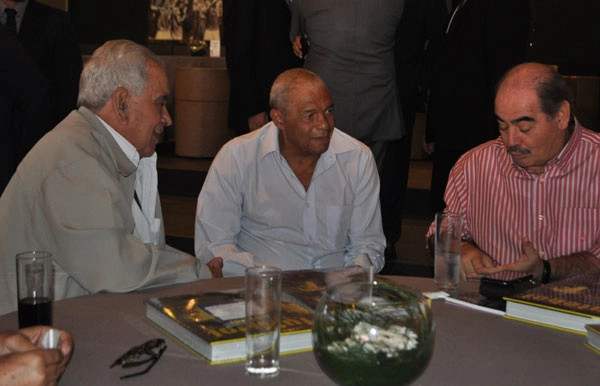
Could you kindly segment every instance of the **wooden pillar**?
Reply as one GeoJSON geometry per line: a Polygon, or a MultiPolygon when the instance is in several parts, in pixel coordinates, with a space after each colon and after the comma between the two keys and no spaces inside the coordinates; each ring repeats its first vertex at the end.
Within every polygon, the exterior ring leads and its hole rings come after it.
{"type": "Polygon", "coordinates": [[[195,157],[214,157],[223,144],[233,137],[232,131],[227,127],[227,119],[229,88],[227,68],[189,67],[177,67],[175,74],[175,153],[180,156],[195,157]]]}

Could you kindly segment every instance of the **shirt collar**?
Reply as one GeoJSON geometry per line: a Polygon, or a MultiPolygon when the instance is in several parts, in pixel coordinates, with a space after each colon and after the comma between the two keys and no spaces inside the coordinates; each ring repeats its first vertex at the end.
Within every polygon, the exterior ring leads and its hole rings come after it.
{"type": "MultiPolygon", "coordinates": [[[[260,150],[260,155],[261,159],[270,153],[276,152],[281,158],[282,156],[280,150],[278,138],[279,134],[279,128],[271,121],[262,129],[261,135],[263,136],[261,149],[260,150]]],[[[321,158],[328,159],[335,156],[335,155],[349,151],[353,149],[353,147],[349,141],[337,141],[333,139],[341,134],[338,129],[334,128],[330,144],[327,150],[322,154],[321,158]]]]}
{"type": "Polygon", "coordinates": [[[107,123],[98,116],[98,118],[100,121],[115,140],[119,146],[119,147],[127,157],[136,167],[139,165],[140,159],[139,154],[133,145],[107,123]]]}
{"type": "MultiPolygon", "coordinates": [[[[564,172],[568,172],[570,167],[570,160],[578,147],[582,136],[582,128],[578,121],[576,122],[574,130],[566,144],[557,156],[556,156],[548,162],[545,169],[545,173],[551,170],[561,170],[564,172]]],[[[512,158],[506,149],[500,138],[496,140],[501,142],[501,149],[504,154],[502,155],[504,167],[504,173],[508,175],[515,173],[521,176],[530,178],[535,176],[536,174],[528,171],[514,163],[512,158]]]]}

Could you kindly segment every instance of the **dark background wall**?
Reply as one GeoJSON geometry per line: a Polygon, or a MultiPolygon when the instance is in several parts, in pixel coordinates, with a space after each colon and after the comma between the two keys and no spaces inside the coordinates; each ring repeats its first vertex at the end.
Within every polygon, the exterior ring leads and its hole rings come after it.
{"type": "Polygon", "coordinates": [[[532,60],[558,65],[562,75],[600,75],[600,0],[531,0],[534,24],[531,39],[532,44],[530,52],[532,60]]]}
{"type": "MultiPolygon", "coordinates": [[[[530,59],[559,66],[559,71],[564,75],[600,75],[600,0],[531,0],[534,24],[531,35],[530,59]]],[[[147,17],[150,0],[69,0],[69,11],[79,35],[83,53],[89,53],[106,40],[118,38],[127,38],[147,45],[160,54],[177,54],[186,52],[184,45],[173,43],[153,43],[147,41],[148,21],[147,17]]]]}

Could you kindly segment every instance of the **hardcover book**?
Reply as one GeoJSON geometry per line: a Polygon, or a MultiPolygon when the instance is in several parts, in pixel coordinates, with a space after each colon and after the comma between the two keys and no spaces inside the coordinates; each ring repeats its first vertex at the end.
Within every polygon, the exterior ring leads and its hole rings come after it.
{"type": "Polygon", "coordinates": [[[587,336],[586,340],[585,345],[600,355],[600,323],[598,324],[589,324],[585,326],[587,332],[587,336]]]}
{"type": "MultiPolygon", "coordinates": [[[[192,350],[199,354],[212,364],[231,362],[245,359],[246,352],[245,341],[245,305],[242,293],[215,292],[209,293],[145,299],[146,317],[157,326],[192,350]]],[[[312,312],[295,303],[283,299],[281,310],[281,325],[280,350],[281,354],[304,351],[310,351],[312,347],[312,312]]]]}
{"type": "Polygon", "coordinates": [[[341,283],[355,281],[369,281],[371,274],[369,270],[362,267],[352,266],[352,267],[323,269],[319,270],[306,270],[284,271],[282,278],[283,297],[288,300],[314,311],[323,294],[327,288],[341,283]]]}
{"type": "Polygon", "coordinates": [[[600,274],[586,274],[575,276],[562,280],[543,285],[526,292],[506,298],[506,317],[576,333],[586,334],[585,324],[600,324],[600,274]]]}

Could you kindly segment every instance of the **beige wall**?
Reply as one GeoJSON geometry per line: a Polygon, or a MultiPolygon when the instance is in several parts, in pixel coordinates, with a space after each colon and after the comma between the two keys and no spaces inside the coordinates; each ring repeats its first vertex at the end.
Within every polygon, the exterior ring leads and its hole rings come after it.
{"type": "Polygon", "coordinates": [[[68,10],[68,0],[37,0],[41,3],[60,9],[66,11],[68,10]]]}

